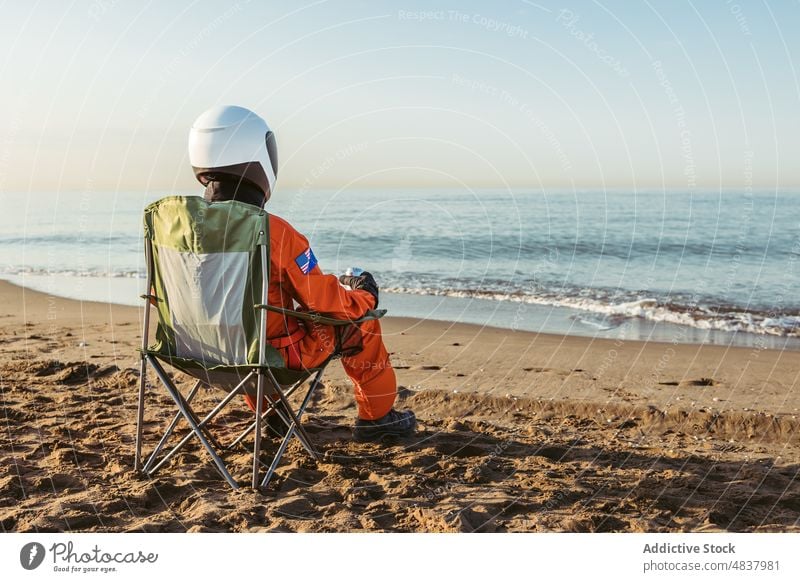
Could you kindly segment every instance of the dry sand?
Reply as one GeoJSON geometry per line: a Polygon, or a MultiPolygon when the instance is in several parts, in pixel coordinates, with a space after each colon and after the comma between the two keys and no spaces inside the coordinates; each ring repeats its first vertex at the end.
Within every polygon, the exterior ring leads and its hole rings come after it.
{"type": "MultiPolygon", "coordinates": [[[[0,380],[3,432],[0,441],[0,522],[4,531],[790,531],[800,531],[799,352],[598,340],[543,335],[399,318],[385,319],[384,330],[403,387],[399,404],[416,410],[421,425],[417,438],[380,445],[353,443],[350,433],[355,414],[350,385],[337,363],[307,415],[308,429],[326,457],[317,465],[293,442],[268,492],[230,491],[195,441],[152,482],[132,472],[138,371],[139,309],[51,297],[0,282],[0,380]]],[[[164,391],[151,389],[145,434],[151,447],[158,427],[173,414],[164,391]]],[[[217,426],[225,439],[248,421],[245,407],[239,406],[217,426]]],[[[236,477],[245,482],[249,475],[246,450],[235,450],[227,458],[236,477]]],[[[207,409],[219,395],[206,391],[198,399],[207,409]]]]}

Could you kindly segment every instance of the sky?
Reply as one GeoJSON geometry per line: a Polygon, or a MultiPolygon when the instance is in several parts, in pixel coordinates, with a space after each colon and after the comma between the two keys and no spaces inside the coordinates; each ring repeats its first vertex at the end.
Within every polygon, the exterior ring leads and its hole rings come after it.
{"type": "Polygon", "coordinates": [[[50,1],[5,2],[0,30],[0,193],[48,191],[190,191],[196,187],[185,146],[191,123],[205,108],[234,103],[258,111],[274,129],[279,147],[278,189],[446,187],[462,188],[763,189],[800,187],[800,81],[798,77],[800,2],[710,1],[496,2],[312,1],[166,2],[123,0],[50,1]]]}

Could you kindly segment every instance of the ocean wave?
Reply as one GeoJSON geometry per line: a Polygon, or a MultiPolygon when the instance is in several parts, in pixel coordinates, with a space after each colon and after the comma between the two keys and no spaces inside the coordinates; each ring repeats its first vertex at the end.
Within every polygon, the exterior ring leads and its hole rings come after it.
{"type": "Polygon", "coordinates": [[[518,292],[503,292],[490,290],[390,287],[383,291],[394,293],[470,298],[568,308],[599,315],[599,318],[580,318],[581,322],[600,329],[611,329],[628,319],[638,318],[655,322],[667,323],[709,330],[740,332],[787,337],[800,337],[800,312],[777,312],[750,310],[737,306],[678,304],[674,300],[666,301],[651,297],[643,297],[616,302],[600,290],[575,290],[569,295],[552,293],[530,294],[518,292]]]}
{"type": "Polygon", "coordinates": [[[78,233],[48,233],[5,236],[0,236],[0,245],[31,245],[38,246],[69,245],[86,248],[113,249],[123,245],[135,248],[141,243],[141,236],[128,234],[90,233],[76,232],[78,233]]]}
{"type": "Polygon", "coordinates": [[[13,276],[56,277],[79,277],[102,278],[143,278],[147,275],[143,270],[129,269],[123,268],[111,271],[105,270],[87,269],[83,270],[79,269],[50,269],[27,267],[8,267],[0,271],[0,273],[13,276]]]}
{"type": "MultiPolygon", "coordinates": [[[[390,285],[382,289],[387,292],[404,294],[468,298],[566,308],[576,310],[575,319],[585,325],[601,330],[613,329],[628,320],[635,319],[693,327],[698,329],[748,333],[786,337],[800,337],[800,310],[775,310],[743,307],[739,305],[716,302],[711,298],[700,299],[688,294],[672,294],[662,297],[655,297],[644,291],[638,291],[597,288],[559,287],[557,291],[549,286],[521,289],[500,280],[484,281],[484,288],[459,287],[463,282],[453,279],[434,281],[422,276],[410,285],[390,285]]],[[[115,270],[87,269],[51,269],[6,267],[0,273],[12,276],[113,278],[144,279],[144,270],[121,267],[115,270]]]]}

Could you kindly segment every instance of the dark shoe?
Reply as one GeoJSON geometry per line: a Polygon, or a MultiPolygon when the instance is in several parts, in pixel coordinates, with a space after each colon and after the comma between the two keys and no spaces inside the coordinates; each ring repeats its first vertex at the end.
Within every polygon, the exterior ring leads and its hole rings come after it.
{"type": "Polygon", "coordinates": [[[356,440],[361,441],[373,441],[380,440],[385,437],[406,437],[414,434],[416,427],[416,417],[412,411],[397,411],[393,409],[382,418],[375,420],[369,420],[357,419],[353,433],[356,440]]]}
{"type": "Polygon", "coordinates": [[[288,431],[288,427],[276,412],[267,416],[265,424],[266,424],[266,434],[271,438],[284,438],[288,431]]]}
{"type": "MultiPolygon", "coordinates": [[[[284,438],[289,428],[281,419],[274,411],[265,418],[267,436],[271,438],[284,438]]],[[[256,398],[245,394],[244,398],[247,405],[254,413],[256,409],[256,398]]],[[[263,411],[267,409],[269,405],[267,400],[264,397],[262,404],[263,411]]]]}

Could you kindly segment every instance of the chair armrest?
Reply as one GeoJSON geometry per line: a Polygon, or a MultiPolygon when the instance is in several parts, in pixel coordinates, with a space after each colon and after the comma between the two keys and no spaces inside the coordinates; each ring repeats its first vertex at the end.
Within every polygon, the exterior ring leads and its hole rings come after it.
{"type": "Polygon", "coordinates": [[[380,319],[386,314],[387,310],[370,310],[362,317],[354,320],[346,319],[340,319],[313,312],[300,311],[292,310],[264,304],[256,304],[254,309],[263,309],[284,315],[298,318],[302,320],[325,325],[336,326],[341,326],[361,323],[372,320],[380,319]]]}

